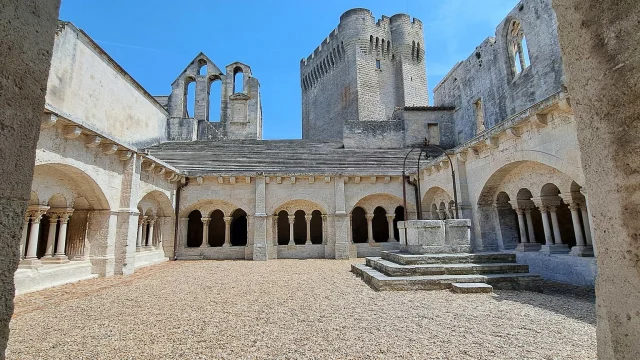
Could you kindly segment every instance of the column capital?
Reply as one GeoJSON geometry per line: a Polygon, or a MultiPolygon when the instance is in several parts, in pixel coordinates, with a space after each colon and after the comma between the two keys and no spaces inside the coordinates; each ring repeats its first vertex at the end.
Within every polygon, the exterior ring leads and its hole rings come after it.
{"type": "Polygon", "coordinates": [[[230,224],[233,219],[233,218],[229,216],[225,216],[224,218],[223,216],[223,219],[226,224],[230,224]]]}
{"type": "Polygon", "coordinates": [[[542,204],[539,207],[540,212],[542,213],[546,213],[552,210],[551,209],[553,207],[555,212],[555,206],[548,205],[542,204]]]}
{"type": "Polygon", "coordinates": [[[375,214],[365,214],[365,218],[369,221],[371,221],[373,219],[374,215],[375,214]]]}
{"type": "Polygon", "coordinates": [[[158,218],[155,216],[151,216],[148,221],[150,225],[154,225],[156,221],[158,218]]]}
{"type": "Polygon", "coordinates": [[[524,215],[524,209],[520,207],[517,207],[514,209],[518,215],[524,215]]]}
{"type": "Polygon", "coordinates": [[[308,222],[310,222],[312,218],[312,215],[305,215],[305,220],[308,222]]]}
{"type": "Polygon", "coordinates": [[[211,219],[212,218],[206,217],[202,217],[201,220],[204,225],[208,225],[211,219]]]}
{"type": "Polygon", "coordinates": [[[39,223],[41,218],[50,208],[49,206],[36,205],[32,205],[27,208],[27,210],[30,216],[32,221],[35,222],[39,223]]]}
{"type": "Polygon", "coordinates": [[[536,206],[527,206],[523,207],[523,210],[525,214],[530,215],[532,211],[535,207],[536,206]]]}
{"type": "Polygon", "coordinates": [[[547,205],[548,209],[549,212],[552,213],[556,213],[557,209],[557,206],[555,205],[547,205]]]}
{"type": "Polygon", "coordinates": [[[581,202],[577,201],[572,201],[574,202],[569,203],[570,210],[575,211],[580,211],[583,206],[584,206],[581,202]]]}
{"type": "Polygon", "coordinates": [[[295,215],[288,215],[288,219],[290,224],[292,224],[295,220],[295,215]]]}
{"type": "Polygon", "coordinates": [[[322,214],[321,217],[324,221],[325,220],[328,218],[328,215],[324,214],[322,214]]]}
{"type": "Polygon", "coordinates": [[[391,220],[395,219],[395,214],[386,214],[386,217],[391,220]]]}

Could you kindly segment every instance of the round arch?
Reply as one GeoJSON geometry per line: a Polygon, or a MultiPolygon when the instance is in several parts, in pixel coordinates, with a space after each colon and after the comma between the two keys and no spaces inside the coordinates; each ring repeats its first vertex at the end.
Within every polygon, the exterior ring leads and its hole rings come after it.
{"type": "MultiPolygon", "coordinates": [[[[373,214],[375,209],[379,207],[383,208],[387,214],[394,213],[397,206],[403,206],[403,199],[397,196],[391,194],[385,193],[378,193],[376,194],[371,194],[363,197],[358,200],[355,204],[349,211],[350,214],[354,209],[358,207],[362,208],[368,214],[373,214]]],[[[407,202],[408,211],[415,212],[415,207],[411,203],[407,202]]]]}
{"type": "Polygon", "coordinates": [[[153,215],[167,217],[175,217],[174,208],[172,203],[168,196],[164,193],[160,191],[156,190],[152,190],[147,193],[142,197],[138,203],[138,208],[142,214],[147,214],[149,209],[153,215]]]}
{"type": "Polygon", "coordinates": [[[242,208],[242,207],[232,203],[224,200],[214,199],[204,199],[191,204],[185,207],[180,210],[180,217],[186,217],[194,210],[199,210],[203,214],[210,214],[216,210],[221,210],[225,216],[232,216],[233,212],[237,209],[242,208]]]}
{"type": "Polygon", "coordinates": [[[115,207],[109,201],[100,185],[89,175],[81,169],[70,165],[58,163],[45,163],[35,165],[32,186],[32,190],[40,201],[47,201],[55,195],[63,197],[69,202],[68,206],[73,207],[76,202],[80,205],[85,205],[88,209],[97,210],[107,210],[115,207]]]}
{"type": "Polygon", "coordinates": [[[271,213],[275,215],[279,214],[282,211],[286,211],[290,215],[294,215],[296,211],[301,210],[306,214],[311,215],[313,211],[318,210],[323,214],[327,214],[326,208],[325,208],[316,202],[310,200],[302,199],[293,199],[285,202],[275,208],[271,213]]]}
{"type": "Polygon", "coordinates": [[[429,214],[432,220],[437,220],[439,219],[437,211],[434,218],[433,205],[437,206],[435,211],[439,210],[439,205],[443,202],[447,204],[451,202],[453,198],[447,191],[440,187],[436,186],[429,188],[422,199],[422,207],[423,219],[426,218],[425,214],[429,214]]]}

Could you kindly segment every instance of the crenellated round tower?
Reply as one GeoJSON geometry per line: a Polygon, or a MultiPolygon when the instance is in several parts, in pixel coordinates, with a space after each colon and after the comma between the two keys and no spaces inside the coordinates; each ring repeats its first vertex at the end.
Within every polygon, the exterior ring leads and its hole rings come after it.
{"type": "Polygon", "coordinates": [[[391,119],[395,108],[409,106],[428,106],[428,100],[422,22],[404,14],[398,14],[391,17],[383,16],[377,21],[369,9],[356,8],[347,11],[341,15],[339,24],[307,58],[301,60],[300,70],[303,101],[303,138],[318,140],[342,140],[344,123],[356,121],[385,121],[391,119]]]}

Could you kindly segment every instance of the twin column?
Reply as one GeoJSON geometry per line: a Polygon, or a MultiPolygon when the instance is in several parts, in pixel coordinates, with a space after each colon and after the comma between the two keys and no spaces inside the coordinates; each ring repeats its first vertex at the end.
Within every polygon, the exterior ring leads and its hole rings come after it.
{"type": "MultiPolygon", "coordinates": [[[[204,217],[202,218],[203,228],[202,243],[200,247],[210,247],[209,240],[208,242],[209,234],[209,225],[212,218],[204,217]]],[[[225,224],[225,234],[223,247],[227,247],[231,246],[230,237],[231,225],[233,218],[231,217],[223,217],[225,224]]]]}
{"type": "Polygon", "coordinates": [[[136,245],[136,250],[141,251],[142,249],[146,249],[150,250],[154,248],[154,228],[157,217],[155,216],[141,216],[138,225],[136,245]]]}
{"type": "Polygon", "coordinates": [[[49,228],[45,252],[42,261],[59,263],[68,262],[68,258],[65,251],[66,247],[67,228],[70,217],[73,212],[73,208],[51,209],[46,206],[39,206],[29,209],[25,217],[25,221],[21,240],[20,255],[21,260],[23,258],[24,250],[26,245],[26,254],[21,262],[24,267],[31,268],[39,267],[41,264],[38,258],[38,244],[40,228],[40,223],[43,215],[48,212],[49,214],[49,228]],[[31,223],[29,227],[29,220],[31,223]]]}

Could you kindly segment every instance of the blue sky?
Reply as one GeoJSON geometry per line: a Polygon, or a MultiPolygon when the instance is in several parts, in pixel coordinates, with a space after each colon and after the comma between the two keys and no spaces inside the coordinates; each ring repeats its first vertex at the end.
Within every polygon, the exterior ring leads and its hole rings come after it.
{"type": "Polygon", "coordinates": [[[111,0],[107,1],[63,0],[59,18],[72,22],[91,36],[127,71],[153,95],[169,95],[173,81],[190,61],[201,51],[208,55],[220,68],[237,60],[250,65],[254,76],[259,79],[261,86],[265,139],[301,138],[301,93],[299,77],[300,58],[307,57],[338,24],[340,15],[350,8],[361,7],[370,9],[376,18],[406,12],[424,23],[427,70],[430,91],[457,62],[467,58],[486,37],[494,35],[496,26],[516,4],[516,0],[341,0],[308,1],[300,0],[247,0],[241,1],[195,0],[111,0]]]}

